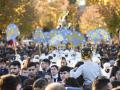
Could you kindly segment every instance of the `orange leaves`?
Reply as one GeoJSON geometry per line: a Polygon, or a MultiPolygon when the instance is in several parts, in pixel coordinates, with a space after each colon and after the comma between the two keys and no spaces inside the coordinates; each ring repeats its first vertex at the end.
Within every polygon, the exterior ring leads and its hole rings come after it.
{"type": "Polygon", "coordinates": [[[80,22],[81,32],[85,34],[87,31],[95,29],[101,27],[105,27],[104,21],[104,17],[102,17],[102,16],[99,12],[99,6],[95,5],[90,6],[86,7],[86,9],[82,15],[80,19],[81,23],[80,22]]]}

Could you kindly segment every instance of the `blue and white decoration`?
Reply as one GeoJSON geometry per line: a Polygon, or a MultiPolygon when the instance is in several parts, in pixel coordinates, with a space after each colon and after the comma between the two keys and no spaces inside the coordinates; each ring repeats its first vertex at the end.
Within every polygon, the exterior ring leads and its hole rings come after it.
{"type": "Polygon", "coordinates": [[[44,42],[45,42],[44,34],[43,33],[41,28],[37,28],[34,33],[33,36],[34,41],[39,43],[44,42]]]}
{"type": "Polygon", "coordinates": [[[7,27],[6,33],[7,41],[13,40],[14,42],[16,39],[16,37],[20,35],[20,32],[18,26],[15,24],[9,24],[7,27]]]}

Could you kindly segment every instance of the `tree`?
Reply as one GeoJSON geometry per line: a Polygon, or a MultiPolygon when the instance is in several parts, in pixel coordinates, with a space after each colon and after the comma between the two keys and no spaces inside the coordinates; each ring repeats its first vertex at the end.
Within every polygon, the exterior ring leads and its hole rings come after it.
{"type": "Polygon", "coordinates": [[[97,28],[102,28],[100,27],[105,28],[106,26],[106,25],[104,21],[104,16],[103,18],[100,12],[99,14],[99,6],[95,5],[90,6],[86,7],[86,8],[80,19],[81,23],[80,21],[80,29],[82,33],[86,34],[89,30],[93,30],[97,28]]]}
{"type": "Polygon", "coordinates": [[[100,12],[104,18],[104,20],[106,24],[109,31],[110,32],[116,34],[116,30],[120,25],[120,21],[119,23],[120,19],[120,7],[119,2],[120,4],[120,0],[88,0],[87,4],[90,5],[95,4],[99,6],[100,8],[100,12]]]}
{"type": "Polygon", "coordinates": [[[50,29],[49,30],[57,27],[58,23],[58,20],[61,16],[64,11],[66,11],[66,8],[68,4],[67,0],[55,0],[51,2],[48,2],[48,0],[44,0],[44,1],[41,0],[37,1],[39,0],[34,0],[33,5],[35,9],[37,17],[38,17],[38,21],[36,22],[36,26],[39,26],[46,29],[50,29]]]}
{"type": "Polygon", "coordinates": [[[0,7],[0,20],[1,18],[0,22],[1,20],[0,24],[0,28],[6,30],[7,25],[11,23],[13,23],[17,24],[20,29],[21,35],[29,35],[29,34],[33,29],[33,23],[35,19],[34,16],[34,10],[31,6],[31,1],[27,0],[18,0],[20,1],[16,0],[1,0],[0,5],[1,9],[0,7]]]}

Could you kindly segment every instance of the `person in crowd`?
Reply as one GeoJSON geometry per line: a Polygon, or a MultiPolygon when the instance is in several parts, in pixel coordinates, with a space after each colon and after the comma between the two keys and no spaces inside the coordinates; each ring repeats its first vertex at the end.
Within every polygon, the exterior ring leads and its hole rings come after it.
{"type": "Polygon", "coordinates": [[[106,62],[105,64],[104,62],[103,69],[101,69],[102,75],[108,77],[106,78],[110,78],[111,69],[110,64],[111,63],[106,62]]]}
{"type": "Polygon", "coordinates": [[[20,75],[27,77],[28,77],[28,73],[27,68],[22,68],[20,72],[20,75]]]}
{"type": "Polygon", "coordinates": [[[65,85],[63,85],[59,83],[52,83],[48,85],[47,86],[45,89],[46,90],[66,90],[64,86],[65,85]]]}
{"type": "Polygon", "coordinates": [[[21,65],[19,61],[14,61],[10,63],[9,68],[9,74],[13,74],[18,76],[21,80],[22,84],[26,78],[27,80],[27,77],[20,75],[21,65]]]}
{"type": "Polygon", "coordinates": [[[78,82],[77,79],[76,79],[72,77],[69,77],[65,79],[65,86],[68,87],[80,87],[78,82]],[[74,83],[73,84],[73,82],[74,82],[74,83]]]}
{"type": "Polygon", "coordinates": [[[41,62],[42,73],[51,73],[50,68],[50,60],[48,59],[43,59],[41,62]]]}
{"type": "Polygon", "coordinates": [[[61,60],[61,68],[63,66],[67,66],[67,62],[65,57],[62,57],[61,60]]]}
{"type": "Polygon", "coordinates": [[[109,79],[103,76],[99,77],[97,77],[97,79],[93,82],[92,89],[93,90],[112,90],[112,85],[109,79]]]}
{"type": "Polygon", "coordinates": [[[37,67],[37,72],[41,71],[40,70],[40,62],[35,62],[37,67]]]}
{"type": "Polygon", "coordinates": [[[110,77],[113,81],[115,78],[116,72],[119,70],[120,66],[120,59],[116,61],[114,66],[112,68],[110,77]]]}
{"type": "MultiPolygon", "coordinates": [[[[79,82],[80,87],[83,87],[84,80],[82,75],[81,75],[77,78],[78,84],[79,82]]],[[[80,66],[84,64],[84,62],[80,61],[76,63],[75,67],[76,69],[80,67],[80,66]]]]}
{"type": "Polygon", "coordinates": [[[32,90],[32,86],[35,80],[33,78],[30,78],[26,79],[23,83],[23,90],[32,90]]]}
{"type": "Polygon", "coordinates": [[[0,77],[0,90],[21,90],[22,87],[20,79],[15,75],[9,74],[5,75],[4,75],[0,77]]]}
{"type": "Polygon", "coordinates": [[[23,87],[23,89],[21,90],[32,90],[32,86],[30,85],[23,87]]]}
{"type": "Polygon", "coordinates": [[[120,69],[116,72],[115,79],[116,80],[120,81],[120,69]]]}
{"type": "Polygon", "coordinates": [[[49,73],[45,73],[45,74],[44,78],[48,80],[48,83],[52,83],[53,82],[52,77],[53,76],[49,73]]]}
{"type": "Polygon", "coordinates": [[[57,65],[52,65],[51,68],[51,73],[53,81],[53,82],[57,82],[61,81],[60,76],[58,73],[59,71],[59,69],[57,65]]]}
{"type": "Polygon", "coordinates": [[[91,57],[92,59],[92,52],[90,48],[83,48],[81,51],[81,55],[84,62],[84,64],[80,66],[80,67],[76,69],[76,68],[70,71],[70,76],[76,78],[77,78],[81,75],[83,75],[83,77],[85,81],[84,82],[84,87],[83,85],[84,90],[92,90],[92,85],[93,81],[97,78],[95,77],[101,76],[101,72],[100,68],[98,64],[92,62],[91,57]]]}
{"type": "Polygon", "coordinates": [[[61,83],[65,84],[64,83],[66,82],[64,82],[66,78],[70,77],[70,72],[71,68],[67,66],[62,66],[64,67],[61,67],[59,71],[61,80],[61,83]]]}
{"type": "Polygon", "coordinates": [[[111,82],[114,89],[115,88],[117,87],[120,86],[120,80],[115,80],[111,82]]]}
{"type": "Polygon", "coordinates": [[[21,65],[19,61],[14,61],[10,63],[9,68],[9,72],[10,74],[19,75],[20,69],[21,69],[21,65]]]}
{"type": "Polygon", "coordinates": [[[33,90],[44,90],[48,83],[48,80],[44,78],[39,78],[41,79],[37,79],[33,84],[33,90]]]}
{"type": "Polygon", "coordinates": [[[28,77],[30,79],[34,79],[35,80],[39,78],[39,76],[37,76],[37,71],[36,64],[33,62],[29,62],[28,67],[27,65],[28,77]]]}
{"type": "Polygon", "coordinates": [[[3,75],[8,74],[8,71],[6,63],[6,59],[0,58],[0,76],[3,75]]]}

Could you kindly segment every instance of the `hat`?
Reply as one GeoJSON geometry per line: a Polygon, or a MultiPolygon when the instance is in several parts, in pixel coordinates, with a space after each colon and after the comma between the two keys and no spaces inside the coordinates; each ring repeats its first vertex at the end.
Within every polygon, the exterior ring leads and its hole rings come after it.
{"type": "Polygon", "coordinates": [[[106,62],[108,63],[104,63],[103,67],[106,69],[109,69],[110,67],[110,63],[106,62]]]}

